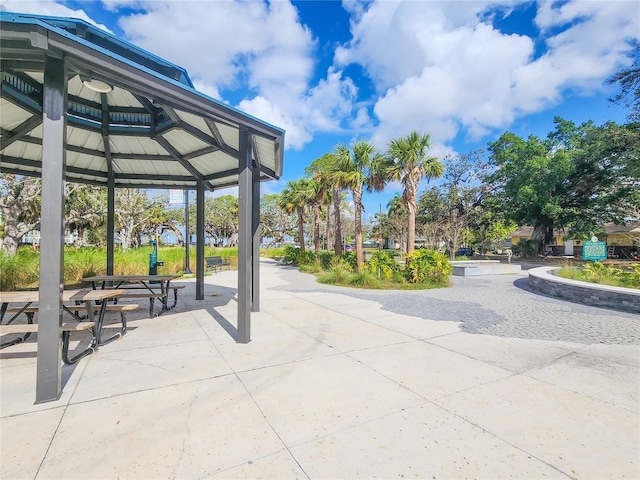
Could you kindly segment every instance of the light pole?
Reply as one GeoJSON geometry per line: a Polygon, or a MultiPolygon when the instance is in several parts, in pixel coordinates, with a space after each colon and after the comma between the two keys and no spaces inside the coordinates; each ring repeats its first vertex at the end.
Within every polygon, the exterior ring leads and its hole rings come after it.
{"type": "Polygon", "coordinates": [[[190,269],[190,258],[189,253],[190,241],[189,218],[189,190],[185,188],[185,228],[186,230],[185,235],[186,239],[185,244],[185,268],[184,270],[185,274],[191,274],[192,272],[190,269]]]}

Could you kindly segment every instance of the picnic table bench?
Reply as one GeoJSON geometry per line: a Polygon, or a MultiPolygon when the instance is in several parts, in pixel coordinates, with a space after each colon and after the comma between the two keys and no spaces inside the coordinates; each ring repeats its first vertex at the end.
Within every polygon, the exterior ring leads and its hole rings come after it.
{"type": "MultiPolygon", "coordinates": [[[[79,354],[70,359],[68,354],[70,335],[70,331],[81,331],[95,328],[97,322],[79,322],[77,323],[67,322],[62,324],[61,328],[62,332],[62,358],[64,363],[69,365],[75,363],[85,356],[95,351],[95,346],[93,343],[79,354]]],[[[25,333],[27,334],[9,342],[2,343],[0,347],[1,348],[20,343],[28,338],[30,334],[38,332],[38,324],[30,322],[26,324],[7,324],[0,325],[0,335],[25,333]]]]}
{"type": "MultiPolygon", "coordinates": [[[[121,285],[123,286],[117,287],[126,291],[120,298],[162,298],[161,286],[150,285],[146,286],[142,285],[121,285]],[[150,289],[154,292],[149,291],[150,289]]],[[[185,288],[185,285],[168,285],[164,289],[173,291],[173,304],[168,308],[172,308],[176,306],[178,297],[178,290],[185,288]]],[[[108,288],[116,288],[114,287],[105,287],[108,288]]]]}
{"type": "MultiPolygon", "coordinates": [[[[37,324],[33,323],[34,314],[38,312],[39,307],[37,305],[20,308],[18,307],[7,308],[4,314],[17,314],[24,313],[27,318],[27,324],[10,324],[0,325],[0,334],[19,333],[26,333],[26,335],[8,342],[1,343],[0,348],[23,342],[29,337],[31,333],[37,332],[37,324]]],[[[139,308],[139,304],[107,304],[104,306],[105,312],[120,312],[121,327],[120,331],[105,340],[100,335],[99,344],[104,345],[112,341],[125,335],[127,330],[126,316],[125,312],[129,312],[139,308]]],[[[82,319],[82,314],[85,309],[85,305],[71,304],[62,304],[65,310],[71,312],[74,317],[82,319]]],[[[94,313],[99,313],[103,306],[97,304],[92,306],[94,313]]],[[[78,331],[90,328],[94,325],[90,325],[82,328],[74,328],[67,331],[78,331]]],[[[78,322],[75,325],[94,324],[96,322],[78,322]]],[[[73,325],[73,323],[64,323],[63,330],[73,325]]]]}
{"type": "MultiPolygon", "coordinates": [[[[62,359],[67,364],[73,364],[85,356],[94,352],[98,347],[123,336],[126,332],[126,321],[125,312],[136,309],[139,305],[119,305],[109,304],[107,300],[115,298],[122,294],[123,290],[98,291],[83,289],[85,290],[66,290],[62,292],[63,308],[76,322],[64,322],[60,328],[62,335],[62,359]],[[86,330],[92,329],[93,337],[88,347],[74,357],[69,358],[68,349],[70,332],[86,330]],[[101,337],[106,311],[119,311],[121,316],[122,326],[119,332],[104,341],[101,337]]],[[[10,315],[7,321],[0,325],[0,335],[24,333],[25,335],[6,342],[0,343],[0,348],[23,342],[28,338],[30,334],[38,331],[38,324],[33,322],[34,315],[39,311],[39,305],[33,304],[39,300],[39,291],[18,291],[14,292],[0,292],[0,322],[10,315]],[[13,323],[23,312],[27,319],[27,323],[13,323]],[[8,307],[13,303],[21,306],[8,307]]]]}
{"type": "Polygon", "coordinates": [[[228,271],[230,268],[230,262],[226,261],[223,261],[221,256],[211,256],[209,257],[205,257],[206,269],[211,268],[217,273],[218,268],[227,267],[228,271]]]}
{"type": "MultiPolygon", "coordinates": [[[[85,282],[91,283],[94,290],[101,290],[118,289],[123,291],[119,298],[148,298],[150,303],[149,310],[149,317],[153,317],[168,311],[176,305],[177,301],[177,291],[185,286],[184,285],[174,286],[170,282],[174,279],[179,277],[176,275],[103,275],[99,276],[88,277],[81,279],[85,282]],[[159,299],[163,305],[157,314],[154,313],[154,299],[159,299]],[[173,290],[174,294],[174,301],[173,305],[169,306],[168,297],[169,290],[173,290]]],[[[118,299],[114,300],[117,304],[118,299]]]]}

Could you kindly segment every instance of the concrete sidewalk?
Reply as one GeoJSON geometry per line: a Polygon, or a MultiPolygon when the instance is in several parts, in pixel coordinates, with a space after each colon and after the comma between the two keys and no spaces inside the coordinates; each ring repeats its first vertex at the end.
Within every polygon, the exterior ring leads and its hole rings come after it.
{"type": "MultiPolygon", "coordinates": [[[[309,276],[265,260],[262,264],[261,312],[253,314],[251,344],[235,343],[237,277],[234,271],[208,276],[204,301],[195,301],[195,282],[187,280],[176,309],[155,319],[146,318],[144,307],[132,317],[128,334],[71,367],[64,367],[66,384],[60,401],[34,406],[36,362],[34,341],[2,349],[0,375],[0,478],[66,479],[335,478],[602,478],[640,478],[640,346],[612,340],[605,344],[508,336],[503,325],[493,334],[467,333],[460,304],[458,321],[442,310],[441,295],[482,296],[483,279],[465,279],[447,291],[398,292],[398,298],[415,298],[413,305],[390,309],[386,301],[377,302],[375,292],[360,293],[333,287],[299,288],[313,283],[309,276]],[[413,307],[415,315],[403,313],[413,307]]],[[[522,290],[504,294],[526,310],[525,298],[540,305],[542,316],[554,311],[566,317],[562,330],[585,310],[522,290]]],[[[640,317],[595,309],[587,314],[627,327],[634,339],[640,330],[640,317]]],[[[469,317],[474,317],[475,304],[469,302],[469,317]]],[[[511,276],[507,288],[521,277],[511,276]]]]}

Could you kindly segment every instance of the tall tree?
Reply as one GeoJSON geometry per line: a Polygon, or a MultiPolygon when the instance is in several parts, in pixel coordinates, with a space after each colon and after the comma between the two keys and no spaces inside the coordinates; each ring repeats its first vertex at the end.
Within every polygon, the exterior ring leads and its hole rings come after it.
{"type": "Polygon", "coordinates": [[[400,244],[400,251],[403,256],[406,253],[408,216],[406,206],[401,196],[397,194],[387,203],[387,208],[388,210],[385,218],[383,224],[388,234],[400,244]]]}
{"type": "Polygon", "coordinates": [[[90,185],[68,182],[65,186],[65,218],[66,228],[77,233],[76,246],[81,247],[84,243],[85,237],[87,232],[98,228],[106,224],[107,206],[107,197],[105,188],[98,187],[90,185]]]}
{"type": "Polygon", "coordinates": [[[364,267],[364,253],[362,243],[362,211],[364,210],[362,200],[364,191],[381,191],[385,184],[385,164],[384,157],[377,153],[371,143],[361,139],[353,145],[352,151],[345,145],[338,145],[335,149],[336,167],[331,175],[335,182],[343,187],[351,190],[354,204],[355,228],[355,238],[357,265],[358,271],[364,267]]]}
{"type": "Polygon", "coordinates": [[[327,197],[327,188],[321,183],[312,178],[305,181],[307,189],[305,195],[308,204],[311,208],[313,215],[313,227],[314,249],[315,253],[319,253],[320,249],[320,224],[322,213],[322,207],[327,197]]]}
{"type": "Polygon", "coordinates": [[[154,201],[148,198],[145,191],[135,188],[121,188],[115,190],[115,220],[121,247],[126,250],[133,246],[136,247],[140,245],[140,240],[143,233],[149,226],[154,201]]]}
{"type": "Polygon", "coordinates": [[[15,255],[20,239],[26,234],[39,228],[40,220],[40,181],[35,178],[1,173],[0,178],[0,247],[10,256],[15,255]]]}
{"type": "MultiPolygon", "coordinates": [[[[340,184],[332,173],[336,169],[337,161],[335,155],[328,153],[316,159],[305,169],[305,173],[312,176],[315,181],[323,187],[325,195],[323,199],[330,202],[333,207],[334,229],[334,252],[337,256],[342,250],[342,238],[341,217],[340,213],[341,209],[342,190],[340,184]]],[[[327,208],[327,242],[330,229],[330,212],[327,208]]]]}
{"type": "Polygon", "coordinates": [[[279,202],[281,207],[288,213],[297,213],[298,217],[298,241],[301,251],[305,251],[304,219],[305,211],[308,205],[307,187],[306,182],[309,179],[299,179],[297,180],[289,181],[281,193],[279,202]]]}
{"type": "MultiPolygon", "coordinates": [[[[232,246],[237,244],[237,235],[239,230],[238,217],[239,207],[238,198],[232,195],[223,195],[225,196],[215,197],[208,196],[205,201],[205,235],[208,236],[210,245],[223,245],[232,246]]],[[[194,214],[193,221],[190,221],[191,226],[196,224],[195,213],[195,205],[192,214],[194,214]]]]}
{"type": "Polygon", "coordinates": [[[415,238],[416,204],[416,197],[420,182],[424,177],[428,180],[440,177],[444,171],[444,165],[434,157],[427,156],[427,152],[431,147],[431,139],[429,134],[422,134],[414,131],[405,137],[395,138],[390,141],[388,148],[388,155],[389,163],[387,169],[387,175],[390,180],[401,181],[404,187],[403,200],[407,207],[408,217],[407,255],[412,254],[414,250],[415,238]]]}
{"type": "Polygon", "coordinates": [[[270,247],[276,244],[284,244],[286,235],[291,235],[295,228],[297,218],[280,207],[280,194],[266,194],[262,196],[260,204],[260,216],[261,220],[262,236],[268,240],[268,246],[270,247]]]}
{"type": "Polygon", "coordinates": [[[556,129],[543,141],[533,135],[524,140],[509,132],[502,135],[499,140],[490,144],[489,149],[497,170],[487,178],[497,195],[507,217],[520,225],[530,225],[534,227],[534,237],[538,242],[540,253],[553,236],[553,228],[568,227],[570,234],[577,238],[589,237],[600,224],[611,221],[623,222],[632,208],[640,186],[640,180],[634,170],[640,150],[640,132],[637,124],[619,126],[612,122],[598,127],[590,121],[579,126],[556,117],[556,129]]]}
{"type": "Polygon", "coordinates": [[[620,92],[610,99],[612,102],[622,104],[630,110],[628,117],[630,121],[640,122],[640,43],[636,43],[635,48],[631,51],[630,56],[634,61],[630,66],[622,68],[609,79],[609,84],[617,84],[620,88],[620,92]]]}

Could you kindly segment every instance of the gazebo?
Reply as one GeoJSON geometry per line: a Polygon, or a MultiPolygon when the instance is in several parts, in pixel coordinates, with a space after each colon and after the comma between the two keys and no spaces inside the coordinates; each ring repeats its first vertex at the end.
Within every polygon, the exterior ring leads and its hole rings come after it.
{"type": "Polygon", "coordinates": [[[182,189],[196,191],[197,218],[196,227],[196,299],[204,299],[204,214],[205,192],[231,186],[239,186],[239,252],[237,342],[250,342],[251,311],[259,310],[259,181],[280,178],[283,166],[284,131],[195,91],[186,70],[78,19],[0,12],[1,95],[0,100],[0,171],[42,178],[41,244],[36,403],[56,400],[61,394],[60,327],[62,319],[64,222],[64,181],[71,181],[106,187],[108,200],[107,233],[107,274],[112,274],[114,267],[114,201],[116,188],[182,189]]]}

